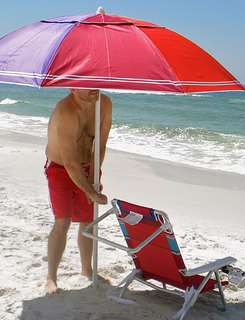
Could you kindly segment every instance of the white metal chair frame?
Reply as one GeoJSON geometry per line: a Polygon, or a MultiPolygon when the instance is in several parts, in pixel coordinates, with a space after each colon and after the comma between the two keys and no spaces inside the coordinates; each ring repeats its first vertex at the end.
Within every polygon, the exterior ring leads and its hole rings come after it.
{"type": "MultiPolygon", "coordinates": [[[[176,319],[180,317],[180,320],[183,320],[188,310],[193,306],[202,290],[214,272],[216,279],[218,292],[210,291],[211,292],[220,294],[224,312],[226,309],[226,304],[220,279],[218,271],[223,267],[236,262],[237,260],[232,257],[226,257],[200,267],[189,270],[186,269],[178,271],[183,275],[188,276],[198,275],[207,273],[202,282],[196,291],[193,287],[187,289],[186,292],[169,290],[166,288],[165,284],[161,287],[143,279],[141,275],[141,271],[134,269],[132,273],[128,276],[118,286],[124,284],[119,295],[119,301],[123,302],[123,295],[126,289],[133,280],[136,280],[150,287],[161,291],[166,292],[181,296],[185,298],[185,301],[182,308],[172,319],[176,319]]],[[[81,232],[88,237],[127,252],[128,254],[132,256],[139,251],[163,231],[171,233],[173,229],[167,214],[164,211],[154,210],[155,219],[161,222],[160,227],[145,240],[136,247],[134,248],[128,248],[128,247],[111,241],[94,234],[89,233],[88,230],[112,214],[116,214],[116,215],[120,221],[120,209],[117,204],[117,199],[112,199],[112,208],[85,227],[81,232]]],[[[115,296],[110,296],[108,297],[112,298],[115,296]]]]}

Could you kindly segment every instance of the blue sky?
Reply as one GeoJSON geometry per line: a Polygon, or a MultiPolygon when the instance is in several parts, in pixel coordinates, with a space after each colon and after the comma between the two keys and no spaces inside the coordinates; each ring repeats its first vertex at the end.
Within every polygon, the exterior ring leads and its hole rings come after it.
{"type": "Polygon", "coordinates": [[[49,18],[63,15],[84,14],[95,12],[99,6],[103,6],[107,13],[122,15],[153,22],[173,30],[189,38],[208,52],[236,77],[241,82],[245,85],[245,0],[239,0],[146,0],[88,0],[44,0],[40,1],[34,0],[1,0],[0,23],[0,37],[22,26],[45,18],[49,18]]]}

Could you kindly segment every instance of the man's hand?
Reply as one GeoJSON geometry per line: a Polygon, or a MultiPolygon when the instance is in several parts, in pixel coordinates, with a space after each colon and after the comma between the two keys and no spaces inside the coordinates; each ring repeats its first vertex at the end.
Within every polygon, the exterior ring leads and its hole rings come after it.
{"type": "Polygon", "coordinates": [[[102,183],[94,184],[96,183],[91,183],[96,192],[100,191],[99,192],[101,193],[103,189],[103,187],[102,183]]]}
{"type": "Polygon", "coordinates": [[[100,194],[96,193],[93,197],[90,197],[87,195],[86,194],[88,201],[89,204],[93,202],[98,202],[96,203],[100,204],[104,205],[108,203],[108,200],[106,195],[102,194],[100,194]]]}

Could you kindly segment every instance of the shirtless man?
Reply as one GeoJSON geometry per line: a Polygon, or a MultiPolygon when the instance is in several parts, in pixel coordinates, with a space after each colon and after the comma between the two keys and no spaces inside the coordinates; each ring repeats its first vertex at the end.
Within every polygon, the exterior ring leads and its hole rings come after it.
{"type": "MultiPolygon", "coordinates": [[[[94,177],[94,160],[93,147],[95,131],[95,104],[99,97],[99,90],[81,89],[70,89],[70,94],[66,97],[58,102],[51,116],[48,127],[48,143],[46,149],[47,163],[46,161],[45,170],[48,181],[52,207],[55,218],[54,225],[49,237],[48,246],[48,269],[47,282],[44,290],[48,293],[58,293],[57,276],[57,272],[66,244],[67,233],[71,222],[79,222],[78,241],[81,256],[82,268],[82,275],[92,277],[92,268],[91,264],[93,245],[93,240],[82,235],[81,229],[93,220],[93,206],[92,202],[96,202],[100,204],[107,204],[107,197],[103,194],[97,193],[92,185],[94,177]]],[[[111,100],[106,96],[101,93],[100,142],[100,166],[101,166],[105,155],[106,145],[111,126],[112,108],[111,100]]]]}

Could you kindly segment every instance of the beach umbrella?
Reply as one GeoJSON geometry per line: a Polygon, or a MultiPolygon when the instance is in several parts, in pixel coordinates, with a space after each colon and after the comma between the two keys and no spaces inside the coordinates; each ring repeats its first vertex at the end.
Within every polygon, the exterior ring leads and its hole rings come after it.
{"type": "Polygon", "coordinates": [[[0,39],[0,82],[22,84],[41,87],[45,86],[111,89],[163,91],[168,91],[180,93],[213,91],[244,90],[243,86],[225,69],[214,59],[200,47],[181,35],[168,29],[149,22],[113,15],[100,13],[102,9],[97,13],[82,15],[61,17],[44,20],[28,25],[13,32],[0,39]]]}
{"type": "MultiPolygon", "coordinates": [[[[105,13],[101,6],[95,14],[67,16],[43,20],[23,27],[5,36],[0,39],[0,82],[41,87],[57,87],[103,89],[114,89],[184,93],[217,91],[244,90],[243,86],[223,67],[205,51],[191,41],[176,32],[149,22],[105,13]]],[[[96,105],[95,161],[95,183],[99,183],[99,142],[100,106],[98,101],[96,105]]],[[[93,280],[95,285],[97,280],[97,244],[95,244],[93,264],[94,272],[93,280]]],[[[95,203],[95,219],[98,214],[98,207],[95,203]]]]}

